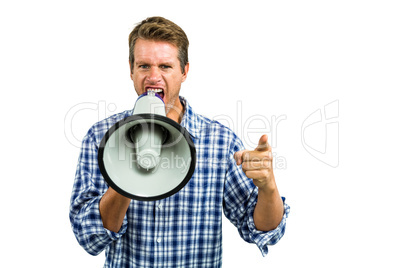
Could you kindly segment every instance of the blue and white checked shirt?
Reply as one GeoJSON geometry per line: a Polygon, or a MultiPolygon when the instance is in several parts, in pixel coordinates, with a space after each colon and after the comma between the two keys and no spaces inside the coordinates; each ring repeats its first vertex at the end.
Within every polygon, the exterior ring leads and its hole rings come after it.
{"type": "Polygon", "coordinates": [[[165,199],[157,201],[131,201],[120,231],[115,233],[104,228],[99,211],[99,201],[108,188],[98,168],[97,155],[98,147],[103,136],[112,125],[126,117],[131,115],[131,111],[122,112],[97,123],[89,130],[83,141],[71,198],[70,219],[74,233],[79,243],[89,254],[96,255],[106,249],[105,267],[167,267],[177,268],[206,267],[221,267],[222,257],[222,212],[237,228],[241,237],[247,242],[256,244],[264,256],[268,253],[268,245],[273,245],[283,236],[287,217],[289,212],[289,206],[284,202],[285,211],[282,221],[276,229],[268,232],[257,231],[253,219],[253,211],[257,201],[258,189],[244,174],[241,167],[236,165],[233,156],[235,152],[243,149],[242,142],[230,129],[193,112],[192,108],[184,98],[180,97],[185,109],[181,124],[191,135],[196,148],[197,160],[195,171],[187,185],[177,193],[165,199]]]}

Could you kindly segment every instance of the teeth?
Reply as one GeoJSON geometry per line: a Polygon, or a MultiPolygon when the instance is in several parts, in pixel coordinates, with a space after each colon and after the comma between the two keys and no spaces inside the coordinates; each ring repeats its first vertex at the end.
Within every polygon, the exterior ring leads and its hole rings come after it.
{"type": "Polygon", "coordinates": [[[163,90],[158,88],[159,89],[155,88],[148,88],[147,91],[151,91],[157,93],[163,92],[163,90]]]}

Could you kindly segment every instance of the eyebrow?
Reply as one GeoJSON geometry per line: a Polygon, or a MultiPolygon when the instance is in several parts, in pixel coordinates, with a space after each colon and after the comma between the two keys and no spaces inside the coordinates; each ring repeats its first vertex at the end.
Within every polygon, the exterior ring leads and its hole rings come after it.
{"type": "Polygon", "coordinates": [[[138,65],[136,66],[141,65],[145,65],[145,64],[149,65],[150,64],[144,61],[135,61],[135,65],[138,65]]]}
{"type": "MultiPolygon", "coordinates": [[[[133,63],[137,66],[142,65],[152,65],[148,62],[144,61],[136,61],[133,63]]],[[[158,63],[159,67],[161,65],[167,65],[174,66],[174,63],[170,61],[165,61],[161,62],[159,65],[158,63]]]]}

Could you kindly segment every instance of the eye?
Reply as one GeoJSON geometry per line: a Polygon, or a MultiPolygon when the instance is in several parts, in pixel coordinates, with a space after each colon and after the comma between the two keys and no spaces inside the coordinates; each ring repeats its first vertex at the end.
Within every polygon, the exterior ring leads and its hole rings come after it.
{"type": "Polygon", "coordinates": [[[149,69],[149,65],[143,64],[141,65],[139,65],[138,68],[141,69],[149,69]]]}
{"type": "Polygon", "coordinates": [[[167,65],[161,65],[160,68],[163,69],[167,69],[171,68],[171,66],[167,65]]]}

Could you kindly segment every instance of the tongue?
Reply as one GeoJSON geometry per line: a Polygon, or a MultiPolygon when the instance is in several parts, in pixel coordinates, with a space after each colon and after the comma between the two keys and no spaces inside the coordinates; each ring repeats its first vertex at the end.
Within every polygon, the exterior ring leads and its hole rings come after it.
{"type": "Polygon", "coordinates": [[[163,99],[164,96],[163,92],[156,93],[155,91],[155,95],[159,96],[163,101],[163,99]]]}

